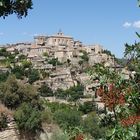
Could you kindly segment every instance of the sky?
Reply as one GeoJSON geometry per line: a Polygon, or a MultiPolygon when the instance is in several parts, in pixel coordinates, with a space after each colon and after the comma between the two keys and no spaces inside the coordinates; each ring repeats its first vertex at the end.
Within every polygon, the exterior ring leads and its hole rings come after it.
{"type": "Polygon", "coordinates": [[[33,9],[29,11],[27,18],[18,19],[15,14],[9,16],[4,19],[0,17],[0,44],[6,44],[24,42],[33,42],[33,36],[38,35],[49,35],[56,34],[60,29],[64,34],[72,36],[76,40],[80,40],[82,43],[87,45],[98,44],[102,45],[104,49],[110,50],[114,54],[119,58],[123,57],[125,47],[124,43],[133,44],[138,39],[135,32],[140,32],[140,9],[138,6],[137,0],[33,0],[33,9]]]}

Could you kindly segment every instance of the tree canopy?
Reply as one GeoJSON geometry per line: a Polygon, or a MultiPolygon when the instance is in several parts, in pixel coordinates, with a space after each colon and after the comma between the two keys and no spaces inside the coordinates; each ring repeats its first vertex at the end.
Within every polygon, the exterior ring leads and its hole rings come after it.
{"type": "Polygon", "coordinates": [[[28,10],[31,9],[32,9],[32,0],[0,0],[0,17],[6,18],[5,17],[14,13],[19,17],[17,18],[22,18],[24,16],[26,17],[28,13],[28,10]]]}

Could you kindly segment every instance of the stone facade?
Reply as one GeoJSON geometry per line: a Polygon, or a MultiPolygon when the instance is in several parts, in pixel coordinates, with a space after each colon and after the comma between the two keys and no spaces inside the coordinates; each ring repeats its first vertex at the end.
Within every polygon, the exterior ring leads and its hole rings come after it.
{"type": "Polygon", "coordinates": [[[108,62],[107,66],[114,63],[114,60],[110,57],[105,54],[101,53],[103,52],[103,50],[102,46],[98,45],[83,45],[82,42],[78,41],[75,41],[73,37],[64,35],[60,30],[56,35],[46,36],[36,36],[34,37],[34,41],[31,43],[20,43],[9,45],[7,47],[7,51],[11,52],[12,53],[16,50],[17,50],[21,53],[28,56],[28,58],[32,60],[34,57],[43,56],[43,55],[46,51],[50,57],[59,58],[57,59],[61,62],[66,62],[68,59],[72,61],[73,63],[75,60],[76,57],[77,59],[81,55],[80,50],[85,51],[88,53],[89,57],[89,64],[92,65],[96,64],[97,63],[108,62]]]}

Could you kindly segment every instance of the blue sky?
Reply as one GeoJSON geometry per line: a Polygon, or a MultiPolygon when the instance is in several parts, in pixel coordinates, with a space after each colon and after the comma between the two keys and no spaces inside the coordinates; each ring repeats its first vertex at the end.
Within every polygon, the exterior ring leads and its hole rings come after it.
{"type": "Polygon", "coordinates": [[[42,1],[37,0],[33,0],[34,6],[33,4],[33,9],[29,11],[29,15],[25,18],[19,20],[15,15],[8,16],[6,19],[0,18],[0,44],[12,43],[33,41],[33,36],[37,34],[40,35],[51,35],[57,33],[60,28],[64,33],[64,34],[74,36],[75,40],[79,40],[88,45],[93,44],[101,44],[104,49],[108,49],[118,57],[122,57],[124,50],[124,45],[126,42],[132,44],[137,38],[134,32],[140,32],[140,8],[138,8],[137,0],[40,0],[42,1]]]}

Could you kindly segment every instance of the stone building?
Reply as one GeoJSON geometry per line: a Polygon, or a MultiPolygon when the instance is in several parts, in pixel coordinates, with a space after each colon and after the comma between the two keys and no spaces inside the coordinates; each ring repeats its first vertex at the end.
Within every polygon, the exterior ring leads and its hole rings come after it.
{"type": "Polygon", "coordinates": [[[73,37],[65,35],[60,31],[57,34],[49,36],[42,36],[44,35],[34,37],[34,41],[30,43],[20,43],[9,45],[7,47],[7,51],[11,52],[12,53],[16,50],[25,55],[29,58],[27,59],[33,60],[34,58],[43,57],[43,54],[46,53],[48,54],[49,58],[58,58],[58,59],[61,63],[65,62],[69,59],[72,63],[77,64],[80,59],[81,55],[81,51],[86,51],[89,57],[89,61],[88,61],[90,65],[93,65],[97,63],[102,63],[107,62],[106,65],[109,66],[110,64],[112,65],[114,61],[113,58],[112,58],[105,54],[103,54],[103,49],[101,45],[83,45],[82,42],[78,41],[75,41],[73,37]]]}
{"type": "Polygon", "coordinates": [[[64,46],[73,47],[74,43],[73,37],[68,36],[64,35],[60,30],[56,35],[49,36],[46,42],[48,44],[46,45],[59,46],[64,46]]]}

